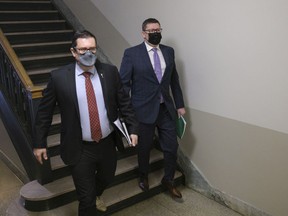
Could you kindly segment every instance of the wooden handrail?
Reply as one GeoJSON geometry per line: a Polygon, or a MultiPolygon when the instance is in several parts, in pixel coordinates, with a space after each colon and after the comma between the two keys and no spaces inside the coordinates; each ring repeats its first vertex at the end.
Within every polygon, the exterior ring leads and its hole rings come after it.
{"type": "Polygon", "coordinates": [[[3,32],[1,28],[0,29],[0,42],[4,50],[11,62],[21,81],[25,87],[25,89],[31,93],[33,99],[42,97],[42,92],[44,88],[45,87],[34,86],[33,82],[31,80],[26,71],[15,52],[12,48],[9,42],[3,32]]]}

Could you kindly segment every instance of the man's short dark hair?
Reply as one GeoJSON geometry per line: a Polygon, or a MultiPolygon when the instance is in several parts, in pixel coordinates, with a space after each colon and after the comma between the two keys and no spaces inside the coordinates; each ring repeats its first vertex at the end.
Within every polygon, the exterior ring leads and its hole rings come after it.
{"type": "Polygon", "coordinates": [[[142,31],[145,31],[146,29],[147,24],[156,23],[158,23],[160,26],[160,23],[157,19],[153,18],[149,18],[145,20],[142,24],[142,31]]]}
{"type": "Polygon", "coordinates": [[[95,36],[96,35],[94,35],[90,32],[86,30],[82,30],[84,31],[77,31],[75,32],[73,37],[72,39],[71,48],[75,48],[77,45],[77,39],[80,38],[88,38],[92,37],[96,40],[95,41],[97,47],[97,40],[95,36]]]}

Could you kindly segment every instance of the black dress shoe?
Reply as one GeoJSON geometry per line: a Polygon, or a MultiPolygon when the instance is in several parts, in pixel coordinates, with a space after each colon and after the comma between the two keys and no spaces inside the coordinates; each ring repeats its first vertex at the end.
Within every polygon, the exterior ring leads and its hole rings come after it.
{"type": "Polygon", "coordinates": [[[140,178],[139,181],[139,187],[144,191],[148,191],[149,190],[149,186],[148,179],[146,178],[140,178]]]}
{"type": "Polygon", "coordinates": [[[163,179],[162,178],[161,182],[164,187],[167,188],[173,199],[174,198],[182,198],[182,195],[176,188],[173,184],[173,183],[163,179]]]}

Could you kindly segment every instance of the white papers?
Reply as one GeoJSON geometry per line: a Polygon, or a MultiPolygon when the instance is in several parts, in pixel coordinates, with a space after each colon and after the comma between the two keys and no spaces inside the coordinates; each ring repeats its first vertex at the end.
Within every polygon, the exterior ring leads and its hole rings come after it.
{"type": "Polygon", "coordinates": [[[115,125],[121,132],[126,139],[128,144],[131,145],[132,145],[132,140],[131,142],[130,136],[127,129],[126,125],[124,121],[120,121],[120,120],[118,117],[117,120],[113,122],[115,125]]]}

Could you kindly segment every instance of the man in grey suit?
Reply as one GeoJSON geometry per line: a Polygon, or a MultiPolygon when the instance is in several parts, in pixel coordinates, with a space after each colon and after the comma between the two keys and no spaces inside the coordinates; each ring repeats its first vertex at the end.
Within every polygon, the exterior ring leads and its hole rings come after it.
{"type": "Polygon", "coordinates": [[[177,190],[173,184],[174,176],[176,168],[177,152],[178,146],[175,121],[178,115],[185,115],[184,102],[175,63],[174,51],[171,47],[160,44],[162,28],[158,20],[150,18],[143,22],[142,27],[142,34],[144,42],[138,45],[125,50],[120,69],[120,74],[125,90],[131,94],[132,104],[136,113],[136,117],[140,123],[139,128],[138,160],[139,168],[139,187],[144,191],[149,190],[149,184],[148,179],[150,151],[152,147],[156,127],[158,131],[160,145],[164,155],[165,166],[164,170],[165,172],[161,182],[169,191],[173,197],[182,198],[181,193],[177,190]],[[170,89],[173,95],[173,100],[170,94],[170,89]]]}
{"type": "Polygon", "coordinates": [[[132,145],[136,145],[138,141],[138,124],[131,104],[129,95],[124,91],[117,68],[114,66],[102,63],[96,60],[97,44],[95,36],[88,31],[76,32],[72,40],[71,49],[75,62],[51,72],[51,78],[45,90],[37,112],[35,123],[35,127],[34,154],[37,160],[42,164],[43,160],[47,160],[47,137],[52,120],[54,109],[57,103],[61,116],[61,129],[60,154],[63,161],[70,167],[79,202],[78,212],[79,216],[88,216],[96,215],[96,202],[98,210],[105,211],[106,208],[99,198],[105,189],[111,182],[115,174],[117,158],[115,147],[121,147],[122,141],[113,123],[120,115],[126,122],[132,143],[132,145]],[[97,114],[98,119],[94,120],[89,116],[93,115],[91,109],[97,114]],[[95,94],[93,103],[90,104],[90,96],[95,94]],[[91,126],[91,122],[98,122],[97,127],[91,126]],[[92,131],[97,130],[96,136],[92,131]],[[89,91],[86,89],[89,84],[89,91]],[[101,204],[100,208],[97,204],[101,204]]]}

